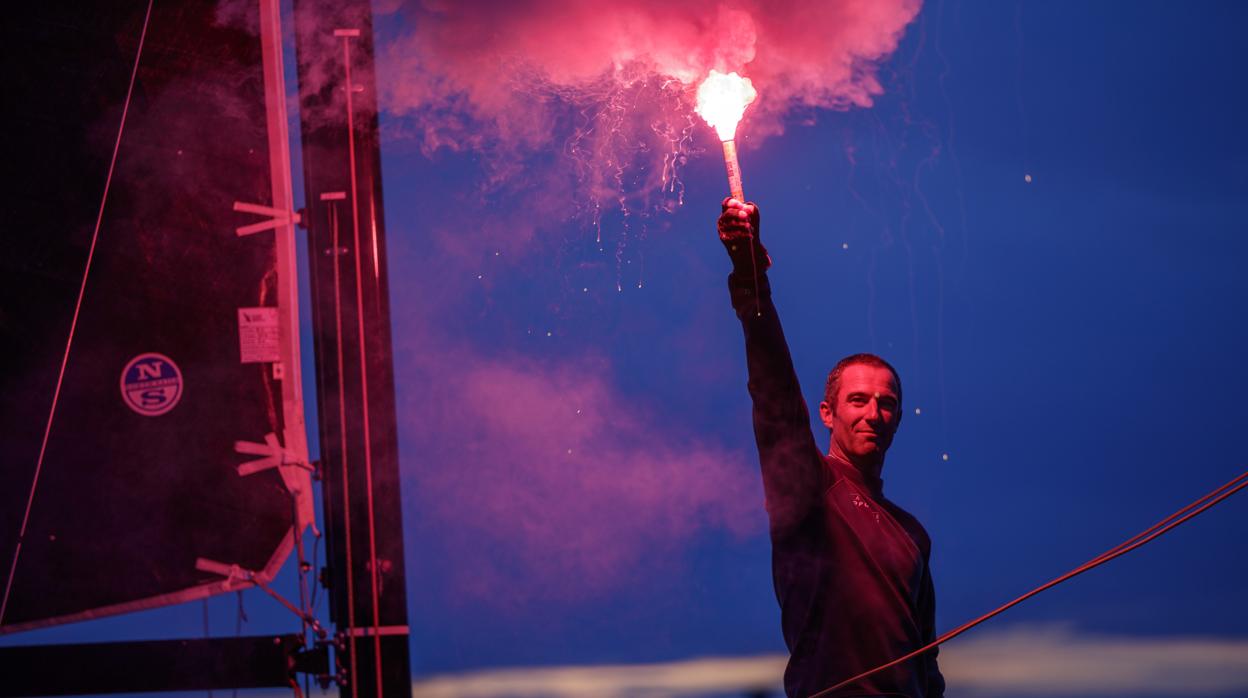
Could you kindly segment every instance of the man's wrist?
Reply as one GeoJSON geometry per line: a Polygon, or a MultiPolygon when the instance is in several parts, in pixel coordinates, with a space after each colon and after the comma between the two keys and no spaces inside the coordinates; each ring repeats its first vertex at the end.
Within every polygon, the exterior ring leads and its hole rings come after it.
{"type": "Polygon", "coordinates": [[[757,288],[755,284],[755,272],[747,266],[744,270],[735,268],[728,278],[728,284],[734,307],[753,307],[759,299],[765,300],[771,296],[769,281],[765,269],[760,267],[757,274],[757,288]]]}
{"type": "Polygon", "coordinates": [[[740,271],[752,273],[756,270],[763,271],[771,267],[771,259],[765,247],[757,239],[747,238],[741,238],[730,240],[725,240],[724,245],[733,264],[734,271],[740,271]]]}

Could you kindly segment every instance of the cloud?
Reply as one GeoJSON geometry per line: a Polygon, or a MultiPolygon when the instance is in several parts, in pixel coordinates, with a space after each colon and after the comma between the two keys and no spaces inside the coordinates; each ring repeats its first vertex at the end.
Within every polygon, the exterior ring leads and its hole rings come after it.
{"type": "Polygon", "coordinates": [[[502,360],[462,346],[458,351],[413,357],[404,370],[421,372],[431,389],[408,402],[401,413],[421,452],[419,469],[409,475],[415,486],[422,527],[436,532],[448,566],[441,571],[459,600],[509,607],[542,599],[576,603],[628,587],[653,574],[656,566],[677,564],[682,552],[706,531],[725,531],[740,537],[761,531],[762,506],[755,468],[746,458],[676,427],[666,426],[643,404],[624,395],[610,382],[611,368],[605,360],[588,359],[550,364],[514,356],[502,360]]]}
{"type": "Polygon", "coordinates": [[[1248,638],[1225,638],[1122,636],[1080,633],[1067,625],[1021,626],[953,643],[942,654],[941,666],[950,685],[964,692],[987,696],[1016,695],[1038,696],[1115,695],[1138,696],[1180,695],[1226,695],[1248,691],[1248,638]]]}
{"type": "Polygon", "coordinates": [[[413,698],[483,698],[495,696],[522,697],[526,696],[603,698],[619,696],[696,696],[714,692],[778,691],[787,658],[781,654],[750,657],[694,659],[663,663],[485,670],[461,675],[436,677],[414,682],[413,698]]]}
{"type": "MultiPolygon", "coordinates": [[[[1170,637],[1084,634],[1066,625],[1018,626],[950,644],[941,654],[941,664],[951,695],[1007,697],[1055,696],[1218,696],[1243,695],[1248,688],[1248,638],[1170,637]]],[[[413,684],[415,698],[485,698],[491,696],[592,696],[598,698],[649,696],[695,696],[753,691],[779,692],[786,656],[773,654],[747,657],[694,659],[652,664],[496,669],[426,678],[413,684]]]]}

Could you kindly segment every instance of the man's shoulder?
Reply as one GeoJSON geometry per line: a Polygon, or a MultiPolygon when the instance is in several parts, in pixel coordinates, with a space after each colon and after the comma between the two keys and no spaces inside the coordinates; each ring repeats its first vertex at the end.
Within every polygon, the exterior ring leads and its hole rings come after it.
{"type": "Polygon", "coordinates": [[[882,498],[885,505],[895,520],[913,537],[926,554],[930,550],[931,540],[925,528],[917,518],[888,498],[882,498]]]}

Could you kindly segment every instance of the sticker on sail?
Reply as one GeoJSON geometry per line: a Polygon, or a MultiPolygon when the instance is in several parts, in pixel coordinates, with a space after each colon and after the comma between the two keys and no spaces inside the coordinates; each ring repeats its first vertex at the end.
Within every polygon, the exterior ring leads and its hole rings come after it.
{"type": "Polygon", "coordinates": [[[280,336],[278,307],[253,307],[245,308],[239,307],[238,312],[238,320],[241,363],[262,363],[277,362],[281,360],[280,349],[280,336]]]}
{"type": "Polygon", "coordinates": [[[129,408],[139,414],[146,416],[157,416],[167,413],[179,402],[183,387],[183,375],[173,360],[162,354],[150,352],[136,356],[127,363],[121,374],[120,387],[123,399],[129,408]]]}

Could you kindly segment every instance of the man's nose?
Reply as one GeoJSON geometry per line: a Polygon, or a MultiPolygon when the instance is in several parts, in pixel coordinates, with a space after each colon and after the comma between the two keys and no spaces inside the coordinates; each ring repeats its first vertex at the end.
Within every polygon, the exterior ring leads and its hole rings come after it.
{"type": "Polygon", "coordinates": [[[871,399],[867,405],[865,417],[868,421],[878,421],[880,418],[880,412],[877,400],[871,399]]]}

